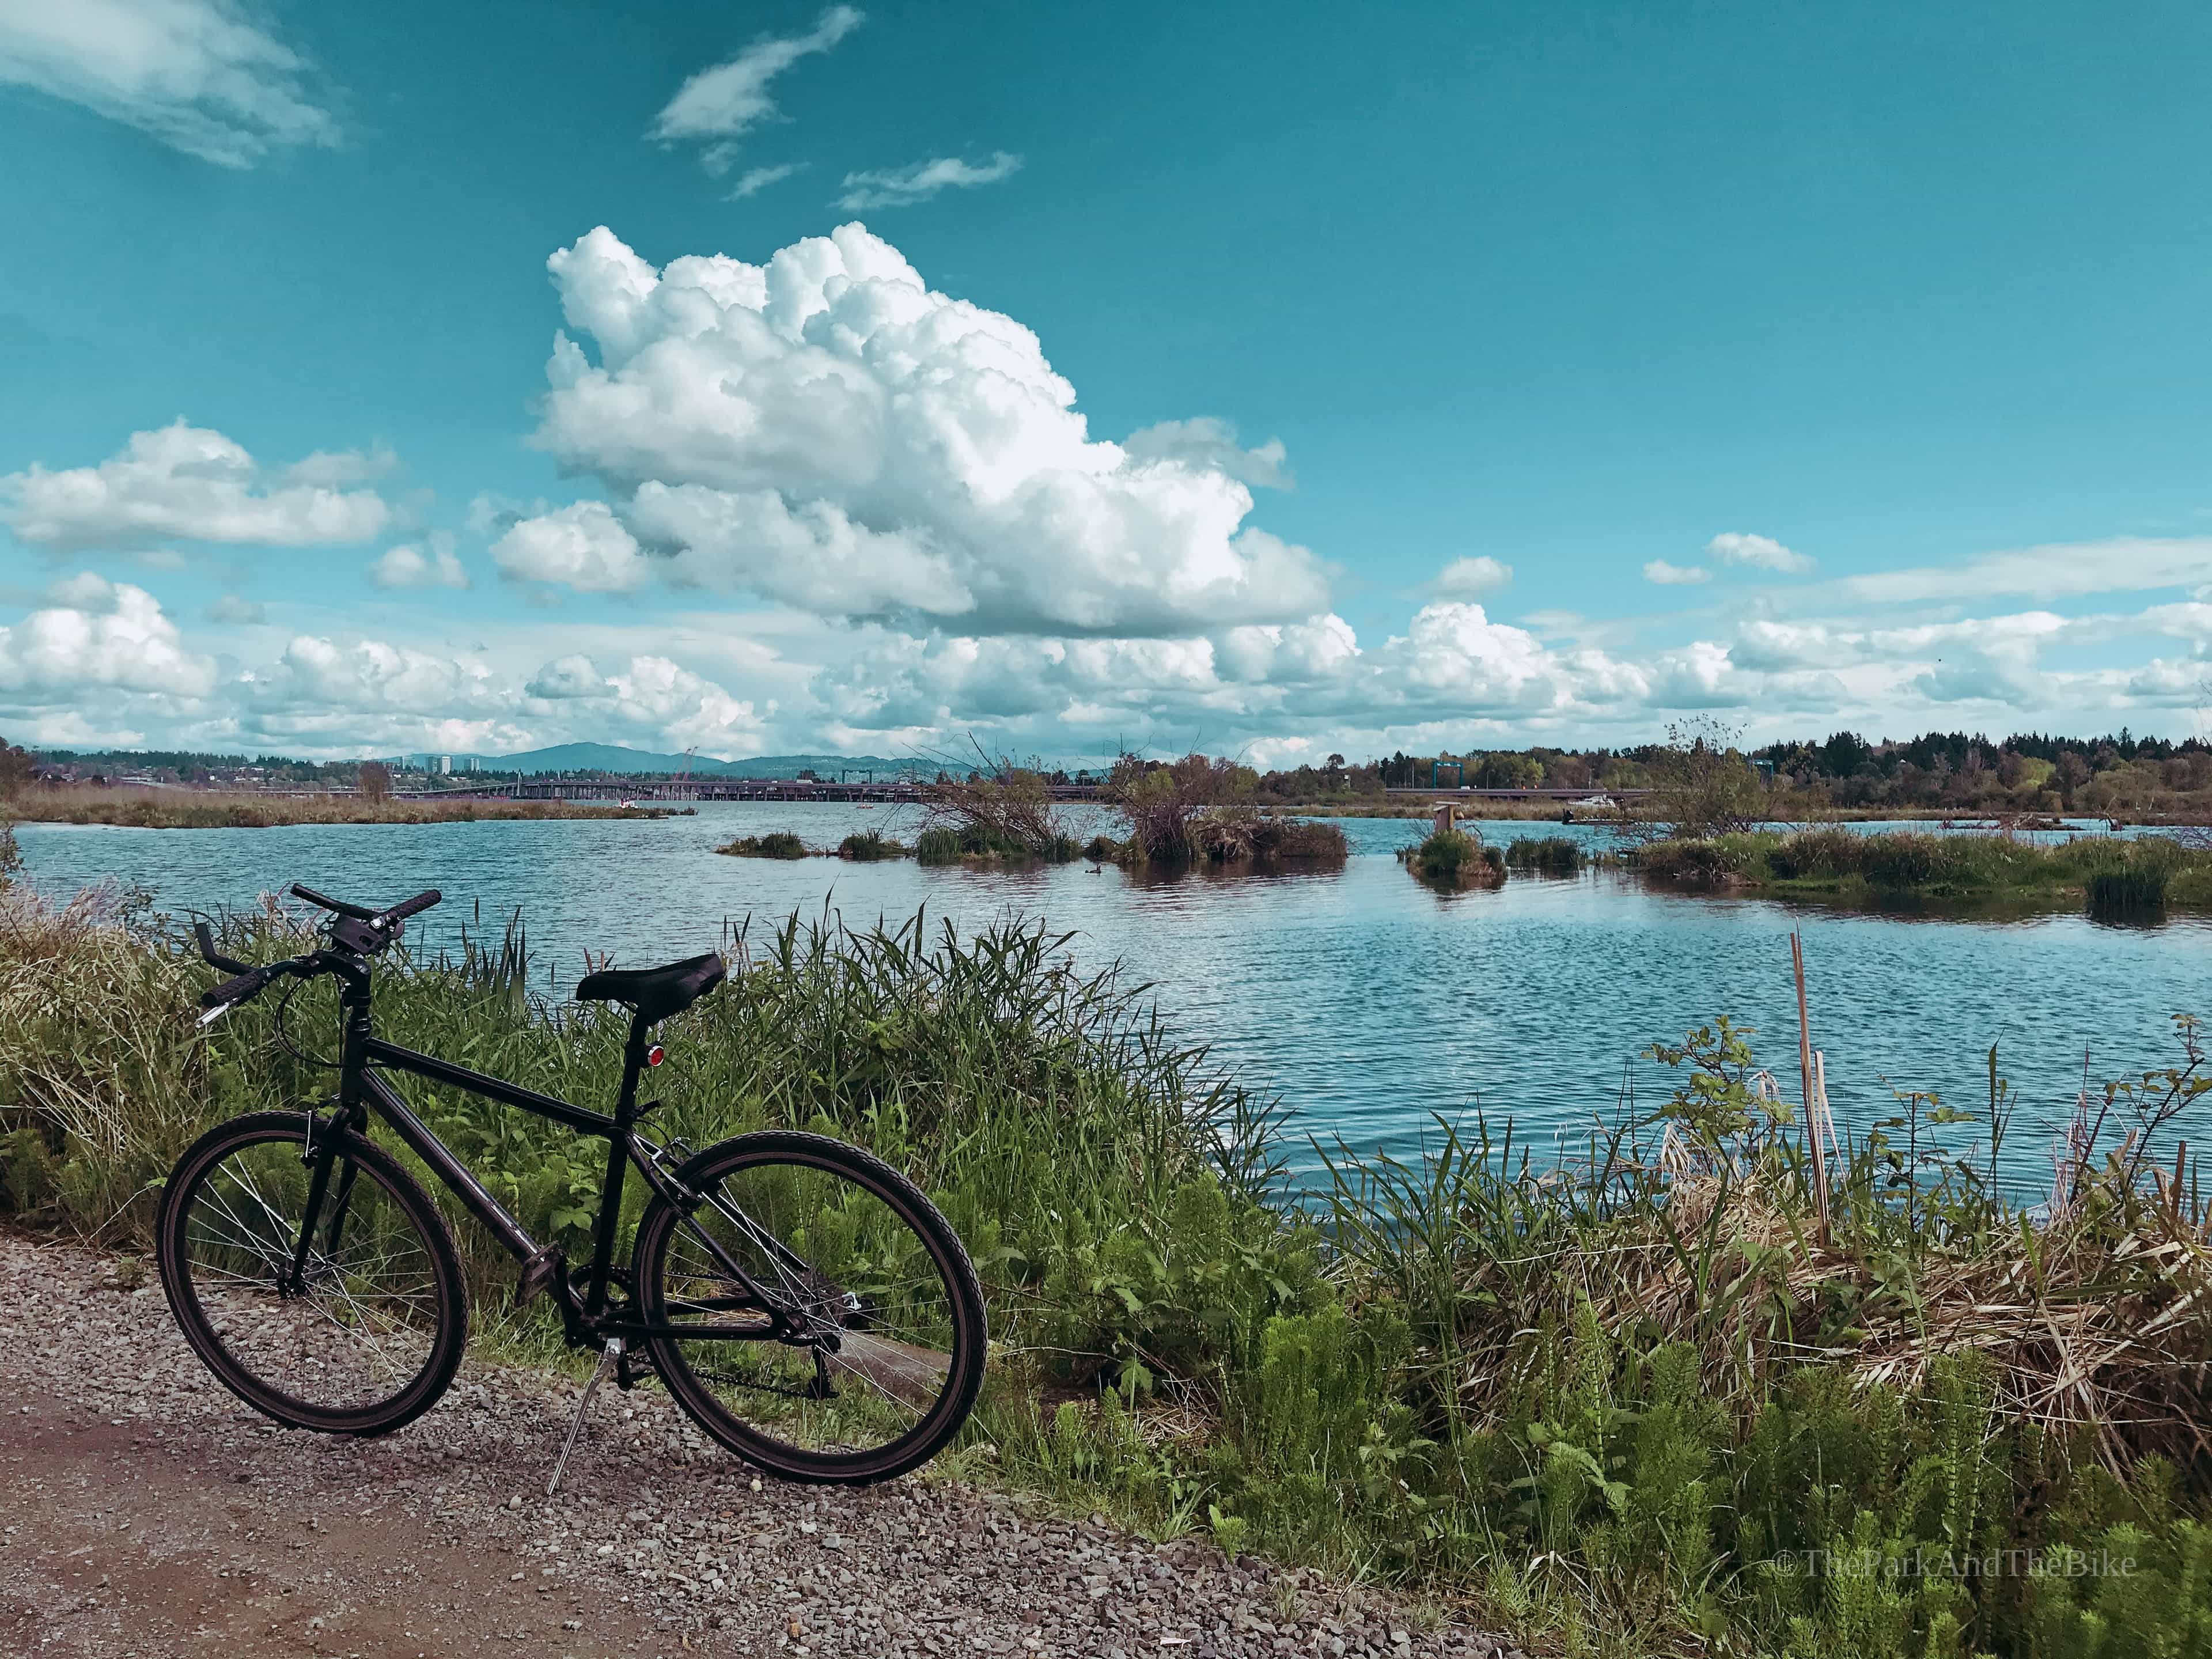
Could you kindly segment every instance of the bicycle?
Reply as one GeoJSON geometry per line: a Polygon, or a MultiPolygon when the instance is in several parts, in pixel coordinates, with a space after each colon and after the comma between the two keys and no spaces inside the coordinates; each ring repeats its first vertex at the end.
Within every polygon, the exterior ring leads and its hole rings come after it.
{"type": "Polygon", "coordinates": [[[167,1182],[156,1221],[159,1272],[173,1314],[199,1358],[230,1391],[280,1424],[364,1437],[397,1431],[435,1405],[453,1378],[465,1350],[470,1310],[452,1233],[422,1186],[369,1133],[371,1114],[521,1263],[519,1299],[552,1295],[568,1344],[600,1355],[546,1489],[556,1491],[593,1395],[611,1373],[623,1389],[639,1381],[641,1354],[682,1409],[716,1442],[765,1471],[793,1480],[866,1485],[906,1473],[937,1454],[965,1422],[981,1384],[987,1329],[978,1277],[952,1228],[914,1184],[868,1152],[821,1135],[777,1129],[744,1133],[697,1151],[640,1133],[639,1080],[664,1057],[650,1030],[719,987],[726,968],[713,953],[647,969],[594,971],[578,984],[576,1000],[626,1006],[632,1014],[615,1111],[605,1115],[380,1039],[372,1029],[372,961],[400,939],[406,919],[441,902],[434,889],[380,913],[295,884],[293,895],[331,914],[319,949],[256,968],[220,954],[206,922],[195,927],[200,956],[231,977],[202,997],[204,1027],[283,979],[336,978],[343,1031],[337,1099],[318,1109],[255,1112],[217,1126],[185,1152],[167,1182]],[[537,1243],[408,1106],[380,1072],[399,1071],[530,1112],[610,1142],[589,1262],[573,1270],[561,1249],[537,1243]],[[651,1189],[624,1267],[615,1260],[624,1182],[633,1166],[651,1189]]]}

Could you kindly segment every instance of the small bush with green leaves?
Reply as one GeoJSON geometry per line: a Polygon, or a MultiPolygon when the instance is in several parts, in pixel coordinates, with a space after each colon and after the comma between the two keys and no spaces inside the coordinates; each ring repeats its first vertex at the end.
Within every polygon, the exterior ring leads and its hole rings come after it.
{"type": "Polygon", "coordinates": [[[725,855],[786,860],[797,860],[807,856],[808,849],[800,837],[790,832],[776,831],[763,835],[739,836],[715,850],[725,855]]]}

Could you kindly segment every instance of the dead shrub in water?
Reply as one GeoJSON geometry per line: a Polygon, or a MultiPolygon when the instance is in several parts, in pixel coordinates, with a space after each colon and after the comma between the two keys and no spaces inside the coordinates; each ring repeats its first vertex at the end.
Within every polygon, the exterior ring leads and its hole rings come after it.
{"type": "Polygon", "coordinates": [[[921,834],[916,844],[923,862],[942,862],[965,857],[1035,859],[1064,862],[1076,856],[1079,848],[1060,823],[1044,774],[1035,766],[1021,767],[1002,757],[988,775],[977,770],[963,778],[948,775],[927,790],[924,800],[921,834]]]}
{"type": "Polygon", "coordinates": [[[1255,807],[1211,808],[1192,822],[1189,834],[1194,850],[1212,863],[1270,862],[1273,860],[1342,863],[1348,856],[1348,843],[1340,828],[1332,823],[1308,822],[1263,815],[1255,807]]]}
{"type": "Polygon", "coordinates": [[[1247,802],[1257,781],[1255,772],[1232,761],[1192,753],[1173,762],[1150,761],[1127,751],[1118,757],[1106,781],[1103,793],[1130,830],[1121,854],[1130,861],[1180,862],[1210,854],[1207,841],[1225,849],[1249,840],[1240,815],[1223,810],[1238,808],[1247,802]],[[1212,823],[1202,831],[1201,819],[1212,823]]]}

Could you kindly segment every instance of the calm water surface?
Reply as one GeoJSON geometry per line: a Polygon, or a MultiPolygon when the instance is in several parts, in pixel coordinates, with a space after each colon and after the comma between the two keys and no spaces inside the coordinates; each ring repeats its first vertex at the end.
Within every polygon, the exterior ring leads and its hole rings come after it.
{"type": "MultiPolygon", "coordinates": [[[[2193,916],[2144,929],[2101,927],[2076,914],[2008,918],[1870,915],[1755,900],[1660,893],[1610,872],[1562,880],[1514,878],[1499,891],[1440,895],[1415,882],[1390,854],[1421,831],[1406,820],[1343,820],[1355,854],[1340,872],[1146,881],[1082,864],[1015,872],[720,857],[712,849],[734,835],[784,828],[826,847],[856,828],[911,834],[891,810],[733,802],[672,819],[168,831],[31,824],[17,830],[30,878],[58,894],[108,878],[146,886],[168,910],[242,905],[295,880],[358,901],[388,902],[435,885],[447,902],[410,926],[421,942],[453,945],[475,914],[493,929],[519,908],[540,967],[571,986],[588,948],[636,967],[715,947],[726,923],[831,910],[855,927],[927,910],[966,931],[1008,915],[1045,920],[1086,966],[1121,960],[1149,981],[1178,1028],[1282,1094],[1305,1133],[1406,1153],[1433,1117],[1483,1110],[1547,1146],[1612,1114],[1626,1084],[1644,1104],[1664,1097],[1668,1074],[1640,1051],[1723,1012],[1758,1029],[1755,1045],[1794,1094],[1797,1027],[1787,933],[1804,930],[1815,1044],[1826,1050],[1831,1097],[1840,1119],[1862,1127],[1892,1112],[1895,1090],[1932,1090],[1962,1108],[1985,1101],[1989,1046],[2021,1096],[2006,1175],[2021,1190],[2048,1184],[2050,1133],[2067,1117],[2087,1063],[2093,1082],[2172,1061],[2171,1015],[2211,1010],[2212,929],[2193,916]]],[[[1556,825],[1489,825],[1492,841],[1560,832],[1556,825]]],[[[2182,1131],[2202,1143],[2212,1113],[2182,1131]]]]}

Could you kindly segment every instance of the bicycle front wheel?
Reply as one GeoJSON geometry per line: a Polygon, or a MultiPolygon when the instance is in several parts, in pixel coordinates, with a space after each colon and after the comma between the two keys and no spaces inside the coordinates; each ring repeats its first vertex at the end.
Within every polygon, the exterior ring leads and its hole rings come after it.
{"type": "Polygon", "coordinates": [[[301,1259],[313,1180],[307,1114],[271,1111],[244,1116],[216,1127],[186,1152],[168,1181],[157,1222],[157,1257],[167,1299],[188,1342],[218,1379],[246,1402],[279,1422],[321,1431],[374,1436],[401,1427],[434,1403],[452,1380],[465,1347],[466,1304],[461,1271],[450,1236],[423,1191],[387,1153],[360,1136],[316,1127],[314,1133],[342,1135],[301,1259]]]}
{"type": "Polygon", "coordinates": [[[964,1423],[981,1382],[987,1335],[981,1285],[965,1251],[943,1217],[914,1185],[869,1153],[820,1135],[771,1130],[738,1137],[700,1152],[679,1175],[705,1201],[688,1214],[656,1197],[640,1224],[635,1257],[639,1310],[647,1322],[686,1333],[653,1339],[653,1360],[678,1405],[721,1443],[766,1470],[795,1480],[865,1485],[915,1468],[942,1448],[964,1423]]]}

